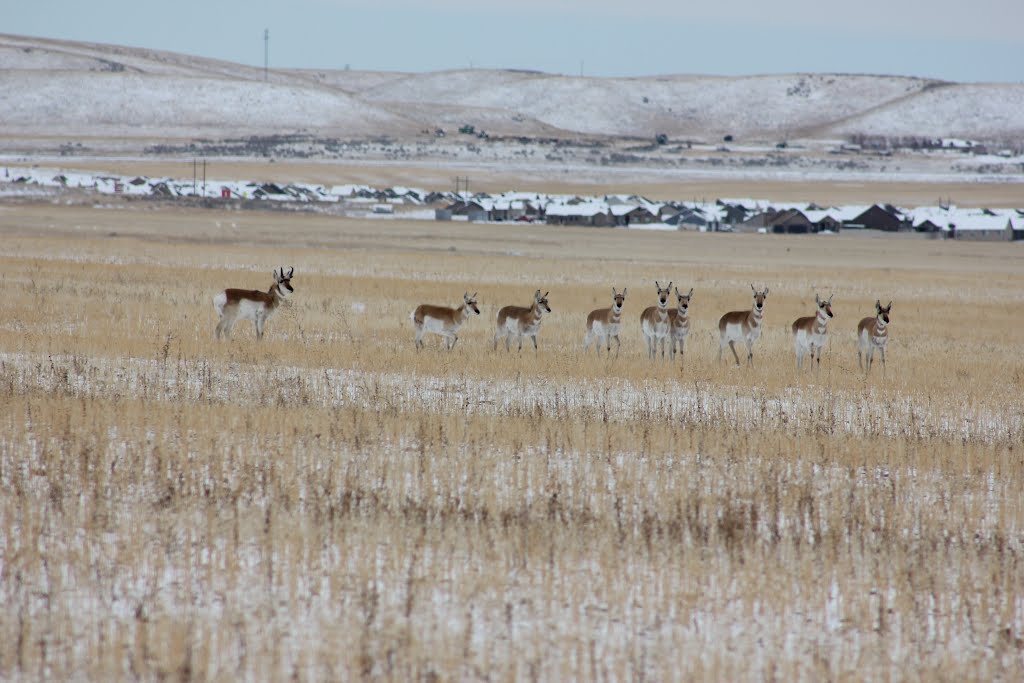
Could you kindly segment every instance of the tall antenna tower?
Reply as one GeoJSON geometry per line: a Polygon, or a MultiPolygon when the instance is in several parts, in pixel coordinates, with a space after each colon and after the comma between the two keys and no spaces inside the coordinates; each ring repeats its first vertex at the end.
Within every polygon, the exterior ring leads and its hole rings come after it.
{"type": "Polygon", "coordinates": [[[264,32],[264,41],[265,45],[264,56],[264,80],[267,81],[268,80],[269,58],[269,29],[267,28],[264,32]]]}

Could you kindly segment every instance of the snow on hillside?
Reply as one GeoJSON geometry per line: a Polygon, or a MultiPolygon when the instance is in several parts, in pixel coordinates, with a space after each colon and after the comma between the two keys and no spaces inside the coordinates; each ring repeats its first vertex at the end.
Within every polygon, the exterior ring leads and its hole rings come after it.
{"type": "Polygon", "coordinates": [[[794,75],[739,77],[678,76],[639,78],[583,78],[521,72],[473,70],[416,75],[390,81],[363,93],[367,99],[396,102],[432,102],[514,110],[558,128],[594,134],[647,136],[656,131],[675,136],[714,133],[785,136],[785,132],[820,126],[923,90],[929,82],[917,78],[821,75],[794,75]]]}
{"type": "Polygon", "coordinates": [[[349,70],[325,70],[291,69],[284,72],[327,86],[340,89],[353,94],[360,94],[367,90],[373,89],[388,83],[404,79],[412,76],[412,74],[403,72],[359,71],[349,70]]]}
{"type": "Polygon", "coordinates": [[[133,72],[163,75],[183,75],[187,76],[216,75],[235,78],[241,77],[262,78],[263,69],[217,60],[169,52],[122,46],[7,35],[0,34],[0,64],[5,69],[81,71],[133,72]]]}
{"type": "Polygon", "coordinates": [[[676,138],[713,139],[730,134],[746,140],[774,141],[798,138],[841,138],[855,133],[1004,140],[1018,138],[1024,131],[1024,85],[938,83],[924,79],[888,76],[799,74],[728,77],[678,75],[629,78],[574,77],[525,71],[472,69],[427,73],[356,72],[345,70],[273,70],[266,82],[261,68],[191,56],[138,48],[0,35],[0,113],[5,135],[98,135],[121,134],[196,137],[255,132],[288,133],[300,131],[336,136],[409,136],[439,127],[475,122],[517,135],[652,137],[659,132],[676,138]]]}
{"type": "Polygon", "coordinates": [[[6,133],[78,135],[101,134],[150,135],[161,136],[169,131],[190,135],[208,134],[229,135],[258,131],[295,130],[306,127],[314,120],[320,129],[352,135],[372,135],[383,129],[404,129],[413,127],[411,123],[380,108],[336,91],[241,80],[128,73],[68,72],[0,71],[0,108],[6,133]]]}
{"type": "Polygon", "coordinates": [[[952,137],[979,138],[993,140],[1019,140],[1024,134],[1024,84],[962,84],[930,88],[914,97],[903,99],[844,121],[832,127],[833,134],[865,133],[870,135],[952,137]]]}

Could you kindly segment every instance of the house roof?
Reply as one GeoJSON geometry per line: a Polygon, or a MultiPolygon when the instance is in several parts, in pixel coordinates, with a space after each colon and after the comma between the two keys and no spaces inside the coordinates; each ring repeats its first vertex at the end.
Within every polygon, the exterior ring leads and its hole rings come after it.
{"type": "Polygon", "coordinates": [[[993,215],[977,211],[954,211],[948,217],[948,226],[955,226],[956,231],[997,231],[1004,230],[1008,227],[1016,227],[1011,216],[1000,213],[993,215]]]}
{"type": "Polygon", "coordinates": [[[547,216],[579,216],[590,217],[609,212],[609,206],[603,202],[583,202],[575,205],[565,204],[549,204],[546,210],[547,216]]]}
{"type": "Polygon", "coordinates": [[[803,211],[803,213],[809,221],[814,224],[818,224],[828,218],[831,218],[836,221],[840,221],[840,219],[835,216],[835,209],[822,209],[812,210],[808,209],[803,211]]]}

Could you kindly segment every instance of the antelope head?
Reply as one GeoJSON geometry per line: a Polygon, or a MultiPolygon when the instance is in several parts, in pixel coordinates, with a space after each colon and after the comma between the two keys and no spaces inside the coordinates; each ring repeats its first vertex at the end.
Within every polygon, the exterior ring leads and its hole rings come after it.
{"type": "Polygon", "coordinates": [[[763,291],[759,291],[751,284],[753,295],[754,308],[759,312],[763,310],[764,304],[768,294],[768,287],[766,286],[763,291]]]}
{"type": "Polygon", "coordinates": [[[540,288],[535,293],[534,301],[536,306],[540,309],[544,310],[549,313],[552,311],[550,307],[547,299],[549,292],[545,292],[542,296],[540,288]]]}
{"type": "Polygon", "coordinates": [[[612,290],[613,298],[613,311],[618,314],[622,311],[628,288],[626,288],[619,294],[613,286],[612,290]]]}
{"type": "Polygon", "coordinates": [[[477,304],[477,294],[469,295],[467,291],[464,295],[464,305],[467,310],[472,310],[474,314],[479,315],[480,311],[477,304]]]}
{"type": "Polygon", "coordinates": [[[886,307],[881,307],[880,300],[876,300],[876,316],[887,324],[890,322],[889,314],[891,310],[892,302],[890,301],[886,307]]]}
{"type": "Polygon", "coordinates": [[[667,305],[672,292],[672,282],[670,281],[666,287],[662,288],[656,280],[655,283],[658,294],[658,307],[664,309],[667,305]]]}
{"type": "Polygon", "coordinates": [[[675,287],[675,292],[677,299],[677,303],[678,307],[681,311],[686,312],[693,293],[693,288],[691,288],[687,294],[683,294],[675,287]]]}
{"type": "Polygon", "coordinates": [[[289,268],[288,272],[282,267],[273,272],[276,288],[278,293],[282,298],[286,298],[292,294],[294,290],[290,283],[294,272],[294,267],[289,268]]]}
{"type": "Polygon", "coordinates": [[[822,300],[816,293],[816,304],[820,312],[830,318],[834,316],[831,306],[832,295],[826,300],[822,300]]]}

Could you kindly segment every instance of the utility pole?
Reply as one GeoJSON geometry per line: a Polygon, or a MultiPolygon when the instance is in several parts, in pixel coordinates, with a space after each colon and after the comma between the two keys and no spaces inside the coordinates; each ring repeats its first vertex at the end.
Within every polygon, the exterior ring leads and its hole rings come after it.
{"type": "Polygon", "coordinates": [[[269,58],[269,28],[266,28],[264,32],[265,53],[264,56],[265,57],[264,62],[265,69],[264,80],[266,81],[268,80],[269,58]]]}

